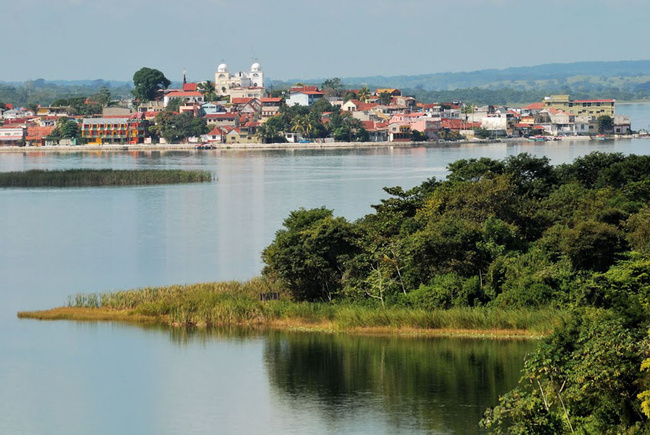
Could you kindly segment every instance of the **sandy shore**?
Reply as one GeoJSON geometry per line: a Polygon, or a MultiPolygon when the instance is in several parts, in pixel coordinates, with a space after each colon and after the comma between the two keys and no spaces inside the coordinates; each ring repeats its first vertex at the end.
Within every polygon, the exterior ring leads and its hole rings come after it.
{"type": "MultiPolygon", "coordinates": [[[[318,143],[278,143],[274,144],[244,143],[214,144],[214,150],[226,151],[230,150],[234,151],[249,150],[247,151],[321,149],[355,149],[378,148],[444,147],[449,147],[472,144],[476,145],[480,144],[485,145],[497,143],[514,143],[527,142],[527,139],[515,138],[497,141],[483,140],[466,140],[451,142],[340,142],[318,143]]],[[[27,146],[23,147],[11,146],[0,146],[0,153],[51,152],[112,152],[135,151],[188,151],[205,152],[205,150],[196,150],[196,144],[140,144],[136,145],[87,145],[65,146],[27,146]]],[[[583,135],[575,137],[566,137],[562,140],[579,141],[588,141],[592,139],[583,135]]],[[[614,136],[614,139],[625,139],[640,138],[638,135],[614,136]]],[[[644,138],[649,136],[640,136],[644,138]]]]}

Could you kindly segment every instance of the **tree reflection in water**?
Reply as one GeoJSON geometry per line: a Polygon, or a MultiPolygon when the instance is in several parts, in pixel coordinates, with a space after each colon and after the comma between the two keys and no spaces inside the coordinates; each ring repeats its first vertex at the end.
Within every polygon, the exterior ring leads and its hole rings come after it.
{"type": "Polygon", "coordinates": [[[295,407],[306,406],[320,410],[322,417],[333,423],[360,413],[384,416],[386,430],[419,430],[464,433],[479,432],[478,423],[485,409],[496,404],[499,396],[515,386],[519,380],[525,354],[535,349],[536,341],[475,339],[471,338],[376,337],[339,334],[270,332],[266,337],[264,356],[272,388],[276,389],[283,400],[294,403],[295,407]]]}

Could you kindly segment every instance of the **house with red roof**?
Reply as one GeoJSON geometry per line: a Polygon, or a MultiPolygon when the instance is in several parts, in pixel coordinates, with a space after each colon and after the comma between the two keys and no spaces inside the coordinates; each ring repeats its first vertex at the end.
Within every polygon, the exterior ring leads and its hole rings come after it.
{"type": "Polygon", "coordinates": [[[208,114],[204,116],[208,127],[218,127],[222,128],[227,127],[234,128],[239,126],[240,117],[238,113],[234,112],[229,113],[224,113],[208,114]]]}
{"type": "Polygon", "coordinates": [[[280,111],[284,104],[284,99],[280,97],[266,97],[260,99],[261,106],[260,119],[263,123],[265,121],[269,118],[278,115],[280,111]]]}
{"type": "Polygon", "coordinates": [[[55,126],[45,126],[45,127],[34,125],[27,127],[26,135],[25,139],[26,145],[31,146],[42,146],[46,144],[46,138],[51,135],[54,130],[55,130],[55,126]]]}
{"type": "Polygon", "coordinates": [[[286,100],[286,104],[289,108],[295,105],[306,106],[310,106],[319,99],[324,97],[324,92],[320,91],[316,86],[303,86],[301,87],[294,87],[290,89],[290,93],[286,100]]]}
{"type": "Polygon", "coordinates": [[[0,146],[20,146],[24,145],[24,141],[25,137],[26,129],[23,125],[4,125],[0,127],[0,146]]]}
{"type": "Polygon", "coordinates": [[[202,137],[203,141],[214,143],[222,143],[226,141],[226,136],[227,132],[226,130],[215,126],[211,131],[202,137]]]}
{"type": "Polygon", "coordinates": [[[206,102],[202,93],[197,91],[173,91],[168,93],[164,95],[163,104],[166,108],[171,99],[178,98],[182,99],[183,105],[188,105],[194,103],[200,105],[206,102]]]}

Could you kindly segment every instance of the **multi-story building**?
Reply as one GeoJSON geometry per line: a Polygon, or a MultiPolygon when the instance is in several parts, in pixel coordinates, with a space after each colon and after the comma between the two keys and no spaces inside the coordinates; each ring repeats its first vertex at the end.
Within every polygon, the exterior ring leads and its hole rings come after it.
{"type": "Polygon", "coordinates": [[[82,137],[88,144],[134,144],[143,143],[148,134],[147,130],[149,122],[138,115],[127,118],[126,117],[106,118],[83,118],[81,128],[82,137]]]}
{"type": "Polygon", "coordinates": [[[4,126],[0,127],[0,146],[6,146],[4,145],[15,146],[24,144],[25,132],[25,127],[21,125],[14,126],[4,126]]]}
{"type": "Polygon", "coordinates": [[[601,116],[607,116],[614,117],[615,113],[615,99],[574,100],[571,100],[569,95],[553,95],[544,99],[544,108],[553,108],[570,114],[576,116],[587,116],[591,118],[597,118],[601,116]]]}
{"type": "Polygon", "coordinates": [[[234,88],[264,88],[264,73],[259,63],[256,62],[252,64],[250,72],[239,72],[232,75],[228,70],[228,66],[224,63],[219,65],[215,74],[215,91],[218,96],[226,95],[230,95],[230,90],[234,88]]]}

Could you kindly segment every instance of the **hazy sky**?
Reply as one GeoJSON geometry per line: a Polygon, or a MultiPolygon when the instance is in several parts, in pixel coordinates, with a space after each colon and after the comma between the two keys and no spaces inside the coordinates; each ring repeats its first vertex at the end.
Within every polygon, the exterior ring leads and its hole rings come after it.
{"type": "Polygon", "coordinates": [[[224,59],[232,71],[249,70],[253,57],[257,58],[270,79],[345,77],[375,75],[406,75],[534,65],[555,62],[650,59],[650,33],[647,22],[650,12],[649,0],[268,0],[0,0],[0,27],[3,37],[0,47],[0,81],[19,81],[37,78],[131,80],[134,72],[144,66],[160,69],[170,80],[180,80],[185,66],[189,80],[213,79],[217,65],[224,59]]]}

